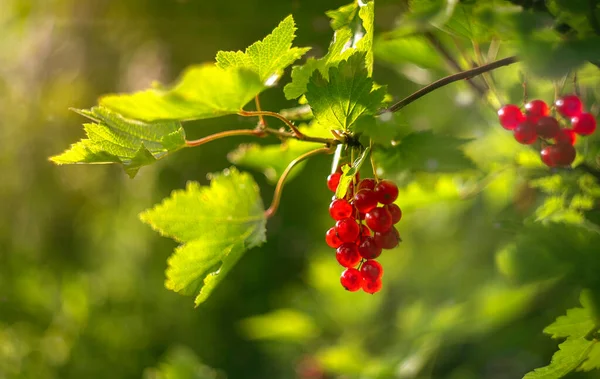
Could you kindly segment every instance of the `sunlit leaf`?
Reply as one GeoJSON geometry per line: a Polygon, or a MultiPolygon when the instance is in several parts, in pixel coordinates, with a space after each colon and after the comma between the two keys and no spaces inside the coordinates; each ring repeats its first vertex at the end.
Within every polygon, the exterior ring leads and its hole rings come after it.
{"type": "Polygon", "coordinates": [[[559,349],[553,356],[550,364],[547,366],[539,368],[525,375],[522,379],[557,379],[561,378],[574,370],[578,367],[585,361],[596,342],[587,340],[582,338],[570,339],[559,345],[559,349]]]}
{"type": "Polygon", "coordinates": [[[351,183],[354,179],[356,175],[360,170],[365,161],[370,157],[370,149],[368,146],[361,154],[358,158],[357,157],[351,166],[342,166],[342,175],[339,182],[336,192],[336,198],[344,198],[351,183]]]}

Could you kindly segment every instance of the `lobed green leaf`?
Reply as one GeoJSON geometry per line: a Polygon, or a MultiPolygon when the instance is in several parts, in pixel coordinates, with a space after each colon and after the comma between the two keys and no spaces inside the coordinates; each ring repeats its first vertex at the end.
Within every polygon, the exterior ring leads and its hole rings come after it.
{"type": "Polygon", "coordinates": [[[550,365],[539,368],[525,375],[522,379],[559,379],[576,369],[587,359],[591,350],[597,341],[591,341],[581,338],[569,339],[559,345],[559,350],[553,355],[550,365]]]}
{"type": "Polygon", "coordinates": [[[155,207],[144,212],[140,216],[141,220],[163,235],[182,243],[168,260],[166,288],[185,294],[197,294],[195,301],[196,306],[203,302],[248,249],[258,246],[265,241],[266,223],[263,204],[259,194],[258,187],[250,175],[238,172],[234,167],[221,173],[213,176],[209,186],[201,186],[195,182],[189,182],[185,190],[174,191],[171,196],[155,207]]]}

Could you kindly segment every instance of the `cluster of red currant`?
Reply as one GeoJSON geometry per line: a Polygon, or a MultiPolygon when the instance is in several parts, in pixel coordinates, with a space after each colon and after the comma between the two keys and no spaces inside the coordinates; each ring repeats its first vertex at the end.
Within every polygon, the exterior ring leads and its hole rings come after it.
{"type": "Polygon", "coordinates": [[[558,120],[550,114],[550,108],[543,100],[532,100],[525,105],[525,115],[517,105],[509,104],[502,107],[498,112],[500,124],[506,129],[513,131],[515,139],[522,144],[533,144],[538,138],[542,139],[543,147],[540,152],[542,161],[549,167],[569,166],[575,160],[576,152],[574,146],[577,134],[583,136],[588,136],[596,130],[596,121],[590,113],[583,112],[583,104],[577,95],[567,95],[557,100],[554,105],[559,114],[571,123],[571,128],[562,128],[558,120]],[[550,144],[548,140],[553,140],[555,144],[550,144]]]}
{"type": "MultiPolygon", "coordinates": [[[[360,180],[358,173],[350,185],[345,198],[334,198],[329,208],[329,213],[336,222],[335,226],[329,229],[326,234],[326,243],[336,250],[336,257],[339,263],[347,269],[341,274],[341,284],[346,290],[354,292],[362,288],[365,292],[373,294],[379,291],[382,286],[383,269],[380,263],[375,260],[381,253],[383,249],[394,249],[401,240],[398,232],[394,226],[402,217],[401,209],[394,203],[398,196],[398,187],[392,182],[388,180],[377,181],[371,178],[360,180]]],[[[337,172],[329,175],[327,181],[328,188],[332,191],[336,191],[340,181],[341,173],[337,172]]]]}

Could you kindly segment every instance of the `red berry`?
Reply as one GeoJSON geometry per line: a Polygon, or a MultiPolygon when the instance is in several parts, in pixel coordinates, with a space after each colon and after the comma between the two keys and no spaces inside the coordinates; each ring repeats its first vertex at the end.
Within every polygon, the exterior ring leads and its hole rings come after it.
{"type": "Polygon", "coordinates": [[[378,262],[374,260],[366,260],[362,265],[360,270],[362,274],[364,280],[370,281],[374,281],[383,277],[383,269],[382,265],[378,262]]]}
{"type": "Polygon", "coordinates": [[[559,113],[564,116],[568,118],[572,117],[577,116],[582,113],[583,109],[583,105],[581,101],[578,96],[574,95],[567,95],[555,101],[555,104],[559,113]]]}
{"type": "Polygon", "coordinates": [[[550,139],[555,138],[560,131],[560,126],[558,122],[554,117],[548,116],[543,117],[539,118],[536,124],[536,131],[539,136],[543,138],[550,139]]]}
{"type": "Polygon", "coordinates": [[[373,237],[368,236],[364,238],[358,247],[359,254],[366,259],[372,259],[376,258],[380,255],[382,251],[381,247],[377,246],[373,237]]]}
{"type": "Polygon", "coordinates": [[[368,293],[373,294],[380,291],[382,287],[382,283],[381,279],[373,280],[375,281],[367,280],[363,279],[362,284],[362,290],[368,293]]]}
{"type": "Polygon", "coordinates": [[[359,263],[362,258],[359,253],[356,244],[352,243],[344,243],[336,249],[336,258],[340,265],[347,268],[354,267],[359,263]]]}
{"type": "Polygon", "coordinates": [[[546,164],[549,167],[554,167],[555,165],[554,158],[553,154],[554,155],[553,151],[555,147],[555,145],[551,145],[544,148],[540,151],[540,155],[541,159],[545,165],[546,164]]]}
{"type": "Polygon", "coordinates": [[[379,207],[373,209],[365,215],[365,219],[366,223],[369,228],[375,232],[384,232],[388,230],[392,227],[392,217],[389,211],[383,207],[379,207]]]}
{"type": "Polygon", "coordinates": [[[353,203],[356,208],[361,213],[366,213],[376,207],[378,202],[374,191],[369,189],[362,189],[357,192],[354,197],[354,201],[353,203]]]}
{"type": "Polygon", "coordinates": [[[337,221],[335,226],[335,230],[338,236],[342,242],[350,242],[354,243],[358,238],[360,230],[359,226],[354,219],[350,218],[345,218],[337,221]]]}
{"type": "Polygon", "coordinates": [[[398,187],[392,182],[388,180],[383,180],[376,184],[374,191],[378,202],[384,204],[391,204],[397,199],[398,195],[398,187]]]}
{"type": "Polygon", "coordinates": [[[343,199],[336,199],[331,202],[329,209],[330,216],[335,220],[339,220],[350,217],[352,215],[353,209],[352,205],[347,201],[343,199]]]}
{"type": "Polygon", "coordinates": [[[399,206],[395,204],[391,204],[387,205],[383,208],[386,208],[390,213],[392,217],[392,223],[395,224],[399,222],[401,220],[402,216],[402,212],[399,206]]]}
{"type": "Polygon", "coordinates": [[[364,189],[369,189],[374,190],[376,183],[374,179],[371,178],[367,178],[360,181],[358,188],[359,190],[364,189]]]}
{"type": "Polygon", "coordinates": [[[542,160],[546,165],[550,167],[565,166],[569,166],[574,160],[576,156],[576,152],[574,147],[571,144],[558,144],[546,147],[541,152],[541,156],[542,160]]]}
{"type": "Polygon", "coordinates": [[[391,229],[385,232],[379,233],[381,232],[376,232],[373,237],[376,245],[384,249],[393,249],[398,245],[401,240],[399,233],[393,226],[391,229]]]}
{"type": "Polygon", "coordinates": [[[571,122],[573,131],[578,134],[584,136],[591,135],[595,131],[596,127],[596,121],[593,115],[585,112],[571,118],[571,122]]]}
{"type": "Polygon", "coordinates": [[[371,236],[371,232],[369,228],[364,225],[360,225],[360,235],[364,237],[371,236]]]}
{"type": "Polygon", "coordinates": [[[342,243],[342,242],[337,235],[335,228],[331,227],[326,233],[326,242],[330,247],[334,248],[338,248],[342,243]]]}
{"type": "Polygon", "coordinates": [[[525,106],[527,113],[527,118],[534,123],[538,121],[540,117],[548,116],[550,112],[548,105],[544,101],[535,99],[529,102],[525,106]]]}
{"type": "Polygon", "coordinates": [[[537,139],[536,127],[535,124],[529,121],[524,121],[515,127],[514,132],[514,136],[517,141],[522,144],[530,144],[534,143],[537,139]]]}
{"type": "Polygon", "coordinates": [[[505,129],[510,130],[514,129],[517,125],[524,121],[525,121],[525,117],[521,111],[516,105],[509,104],[504,106],[498,110],[498,114],[500,123],[505,129]]]}
{"type": "Polygon", "coordinates": [[[558,144],[565,144],[574,145],[576,140],[576,134],[572,129],[566,128],[562,128],[556,136],[554,141],[558,144]]]}
{"type": "Polygon", "coordinates": [[[351,292],[357,291],[361,288],[363,279],[362,280],[362,275],[360,271],[354,268],[348,268],[342,272],[340,279],[342,286],[347,290],[351,292]]]}
{"type": "Polygon", "coordinates": [[[341,173],[337,172],[330,174],[327,178],[327,185],[330,191],[335,192],[336,192],[341,177],[341,173]]]}

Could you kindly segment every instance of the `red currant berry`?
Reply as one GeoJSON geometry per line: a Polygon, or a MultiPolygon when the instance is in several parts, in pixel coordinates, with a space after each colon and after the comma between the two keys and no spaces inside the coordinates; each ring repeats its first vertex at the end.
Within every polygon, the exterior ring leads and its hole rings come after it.
{"type": "Polygon", "coordinates": [[[397,199],[398,195],[398,187],[392,182],[388,180],[383,180],[376,184],[374,191],[378,202],[384,204],[391,204],[397,199]]]}
{"type": "Polygon", "coordinates": [[[369,228],[364,225],[360,225],[360,235],[364,237],[371,236],[371,232],[369,228]]]}
{"type": "Polygon", "coordinates": [[[375,208],[366,214],[365,219],[367,225],[372,231],[377,232],[384,232],[388,230],[392,227],[392,216],[388,210],[382,207],[377,207],[379,208],[375,208]]]}
{"type": "Polygon", "coordinates": [[[596,127],[596,121],[593,115],[585,112],[571,118],[571,122],[573,131],[578,134],[584,136],[591,135],[595,131],[596,127]]]}
{"type": "Polygon", "coordinates": [[[364,238],[358,247],[359,254],[366,259],[372,259],[376,258],[380,255],[382,251],[381,247],[377,246],[373,237],[368,236],[364,238]]]}
{"type": "Polygon", "coordinates": [[[524,121],[515,127],[514,132],[514,136],[517,141],[522,144],[528,144],[526,145],[532,144],[536,141],[537,137],[536,128],[535,124],[529,121],[524,121]]]}
{"type": "Polygon", "coordinates": [[[393,203],[388,205],[387,205],[383,208],[386,208],[390,213],[392,217],[392,223],[395,224],[399,222],[401,220],[402,216],[402,212],[399,206],[393,203]]]}
{"type": "Polygon", "coordinates": [[[356,244],[352,243],[344,243],[336,249],[336,258],[340,265],[347,268],[354,267],[359,263],[362,258],[359,253],[356,244]]]}
{"type": "Polygon", "coordinates": [[[348,242],[355,243],[359,236],[360,229],[358,225],[354,219],[350,218],[345,218],[337,221],[335,226],[335,230],[338,236],[342,242],[348,242]]]}
{"type": "Polygon", "coordinates": [[[342,243],[342,242],[337,235],[335,228],[331,227],[326,233],[326,242],[330,247],[334,248],[338,248],[342,243]]]}
{"type": "Polygon", "coordinates": [[[362,283],[362,287],[363,291],[368,293],[373,294],[380,291],[382,287],[382,283],[381,279],[378,279],[374,281],[368,280],[363,279],[362,283]]]}
{"type": "Polygon", "coordinates": [[[556,166],[569,166],[575,160],[576,154],[576,150],[572,145],[568,144],[556,144],[552,152],[553,154],[553,161],[556,166]]]}
{"type": "Polygon", "coordinates": [[[555,138],[560,131],[560,126],[558,122],[554,117],[549,116],[545,116],[539,118],[536,125],[536,131],[539,136],[546,139],[550,139],[555,138]]]}
{"type": "Polygon", "coordinates": [[[360,213],[364,213],[368,212],[377,206],[377,199],[374,191],[369,189],[362,189],[355,194],[353,203],[356,208],[360,213]]]}
{"type": "Polygon", "coordinates": [[[517,125],[524,121],[525,121],[525,117],[521,111],[518,106],[510,104],[504,106],[498,110],[499,121],[503,128],[510,130],[514,129],[517,125]]]}
{"type": "Polygon", "coordinates": [[[358,188],[358,190],[365,189],[369,189],[374,190],[376,183],[374,179],[370,178],[367,178],[360,181],[358,188]]]}
{"type": "Polygon", "coordinates": [[[352,205],[347,201],[343,199],[336,199],[331,202],[329,209],[330,216],[335,220],[339,220],[350,217],[352,215],[353,209],[352,205]]]}
{"type": "Polygon", "coordinates": [[[568,118],[572,117],[577,116],[582,113],[583,109],[583,105],[581,101],[578,96],[574,95],[566,95],[556,101],[555,104],[557,109],[560,114],[568,118]]]}
{"type": "Polygon", "coordinates": [[[327,178],[327,185],[330,191],[335,192],[336,192],[341,177],[341,173],[337,172],[330,174],[327,178]]]}
{"type": "Polygon", "coordinates": [[[394,226],[391,229],[385,232],[379,233],[381,232],[376,232],[373,237],[376,245],[384,249],[393,249],[398,245],[401,240],[399,233],[394,226]]]}
{"type": "Polygon", "coordinates": [[[370,281],[374,281],[383,277],[383,269],[382,265],[378,262],[374,260],[366,260],[362,265],[360,270],[362,274],[364,280],[370,281]]]}
{"type": "Polygon", "coordinates": [[[558,144],[565,144],[574,145],[576,140],[576,134],[572,129],[566,128],[562,128],[559,132],[555,138],[555,142],[558,144]]]}
{"type": "Polygon", "coordinates": [[[553,154],[553,151],[555,147],[555,145],[551,145],[553,146],[548,146],[544,148],[540,151],[540,155],[541,159],[545,165],[546,164],[549,167],[554,167],[555,165],[553,154]]]}
{"type": "Polygon", "coordinates": [[[351,292],[356,292],[361,288],[363,279],[360,271],[354,268],[348,268],[342,272],[340,279],[342,286],[347,290],[351,292]]]}
{"type": "Polygon", "coordinates": [[[527,114],[527,118],[535,123],[542,117],[549,115],[550,111],[549,107],[544,101],[535,99],[529,102],[525,106],[527,114]]]}

